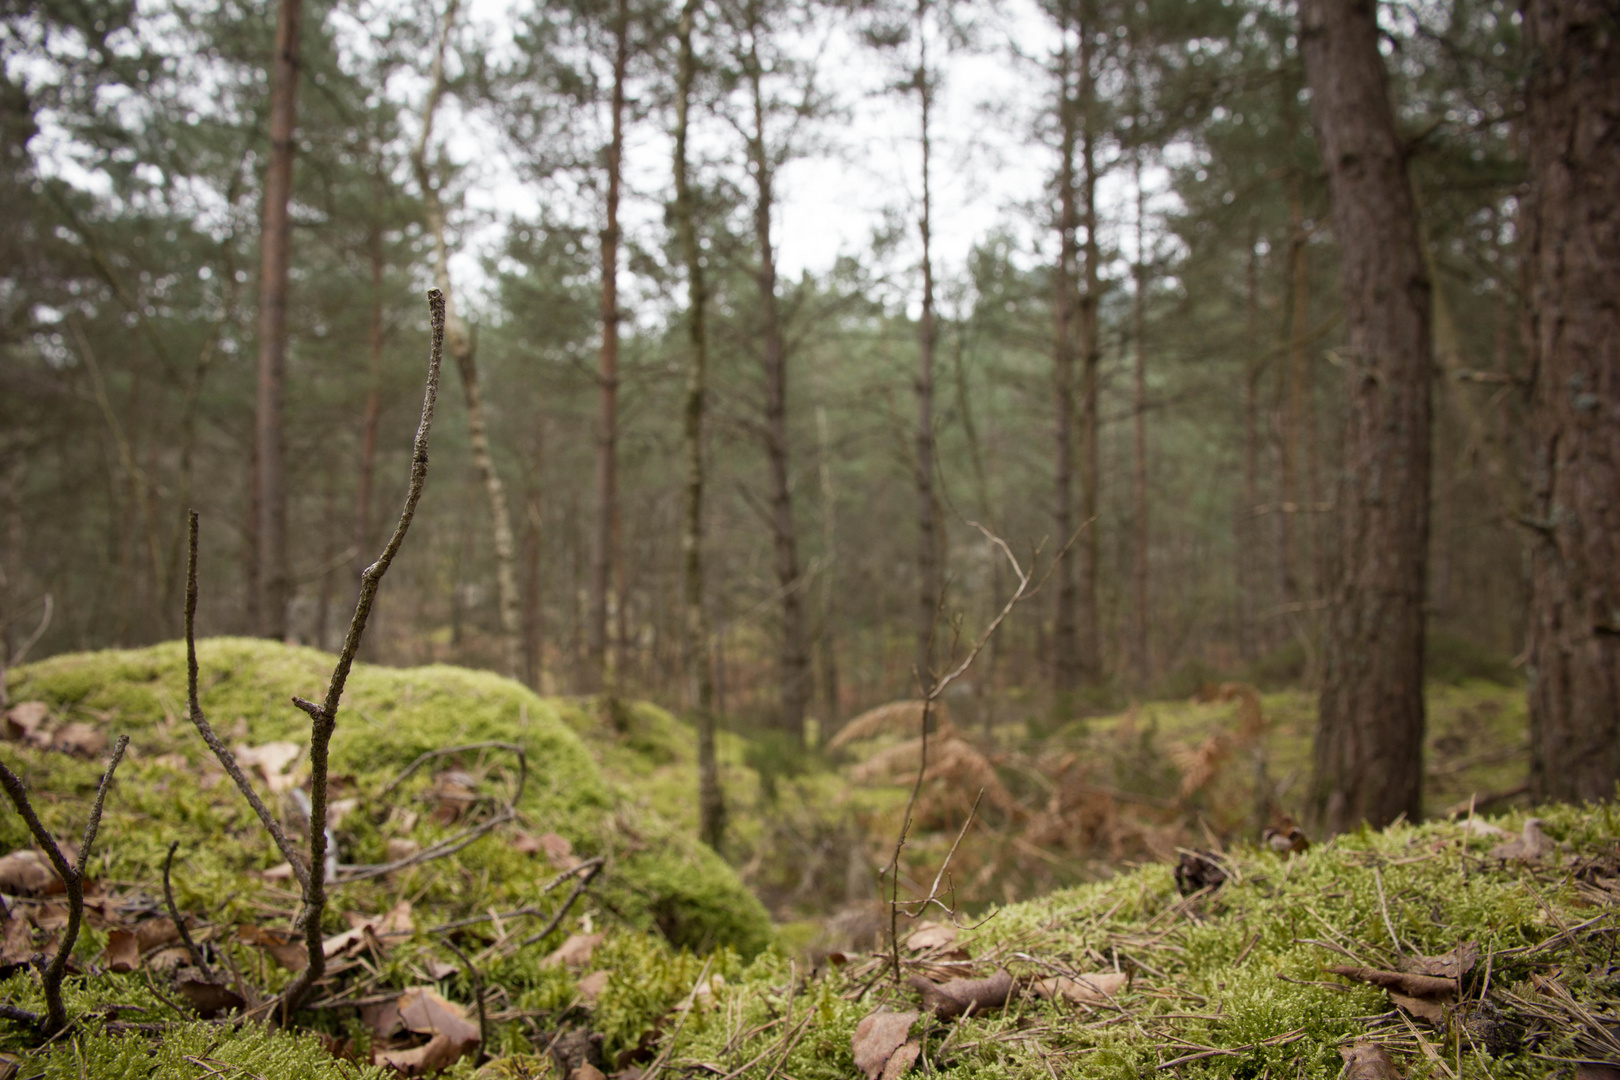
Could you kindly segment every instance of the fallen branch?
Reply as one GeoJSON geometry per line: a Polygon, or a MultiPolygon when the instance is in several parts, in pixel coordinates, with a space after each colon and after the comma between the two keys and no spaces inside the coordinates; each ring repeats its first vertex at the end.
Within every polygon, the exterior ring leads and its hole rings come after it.
{"type": "Polygon", "coordinates": [[[33,1016],[33,1023],[46,1036],[55,1035],[66,1026],[66,1009],[60,992],[67,964],[81,926],[84,906],[83,877],[100,824],[106,795],[117,767],[128,745],[128,735],[121,735],[116,742],[108,765],[101,778],[79,848],[75,865],[70,866],[56,842],[38,817],[29,800],[24,783],[0,762],[0,783],[65,885],[69,903],[69,918],[56,953],[42,972],[42,984],[48,1010],[43,1022],[33,1016]]]}
{"type": "Polygon", "coordinates": [[[194,964],[203,974],[205,979],[211,981],[213,976],[200,950],[192,938],[175,901],[171,883],[171,867],[180,842],[173,840],[168,850],[163,869],[163,882],[166,905],[178,933],[194,964]]]}

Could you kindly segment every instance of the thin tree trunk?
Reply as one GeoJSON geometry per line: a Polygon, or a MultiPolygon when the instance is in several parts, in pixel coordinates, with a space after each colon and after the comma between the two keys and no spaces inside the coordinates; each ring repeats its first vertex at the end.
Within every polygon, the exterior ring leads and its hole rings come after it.
{"type": "MultiPolygon", "coordinates": [[[[1076,326],[1075,306],[1078,271],[1078,193],[1074,159],[1079,138],[1079,108],[1071,81],[1074,63],[1069,48],[1070,27],[1067,7],[1060,9],[1059,29],[1062,45],[1057,61],[1059,68],[1059,259],[1054,271],[1054,334],[1055,480],[1054,525],[1058,545],[1064,544],[1075,531],[1074,475],[1076,326]]],[[[1054,569],[1056,579],[1052,661],[1055,716],[1061,720],[1071,716],[1082,673],[1080,660],[1076,560],[1064,557],[1054,569]]]]}
{"type": "Polygon", "coordinates": [[[803,584],[800,579],[797,533],[792,500],[787,417],[787,358],[776,287],[776,267],[770,220],[774,206],[773,170],[766,139],[766,116],[757,39],[760,29],[757,2],[750,5],[749,46],[746,64],[753,106],[753,128],[748,140],[748,151],[756,187],[754,214],[759,257],[756,281],[760,304],[765,387],[764,431],[770,478],[770,516],[773,538],[774,567],[781,599],[782,635],[779,659],[780,704],[779,725],[803,745],[805,716],[813,688],[805,622],[803,584]]]}
{"type": "MultiPolygon", "coordinates": [[[[1259,383],[1264,371],[1264,361],[1250,359],[1244,366],[1244,501],[1238,516],[1239,526],[1234,532],[1239,546],[1237,554],[1240,600],[1240,654],[1245,661],[1254,660],[1262,652],[1264,636],[1258,623],[1259,574],[1260,558],[1257,550],[1260,531],[1256,510],[1259,505],[1259,383]]],[[[1254,344],[1258,327],[1258,239],[1252,224],[1246,268],[1246,340],[1254,344]]]]}
{"type": "Polygon", "coordinates": [[[1595,800],[1613,798],[1620,773],[1620,498],[1620,323],[1614,300],[1620,293],[1620,143],[1615,138],[1614,103],[1620,100],[1620,36],[1612,7],[1595,0],[1531,0],[1525,5],[1527,37],[1534,52],[1527,118],[1530,189],[1524,215],[1529,286],[1535,459],[1532,499],[1536,540],[1533,549],[1530,645],[1531,785],[1538,799],[1595,800]]]}
{"type": "Polygon", "coordinates": [[[256,410],[256,440],[258,480],[255,550],[256,634],[281,641],[287,637],[287,613],[292,591],[287,554],[287,497],[284,456],[285,367],[287,340],[288,287],[291,229],[289,212],[295,144],[302,0],[280,0],[270,77],[269,161],[264,184],[261,241],[261,268],[256,410]]]}
{"type": "Polygon", "coordinates": [[[542,558],[545,537],[543,507],[545,424],[542,418],[536,425],[535,448],[532,479],[529,485],[525,511],[525,524],[522,547],[523,574],[522,635],[524,669],[523,675],[526,685],[538,692],[544,692],[544,636],[542,558]]]}
{"type": "Polygon", "coordinates": [[[1079,542],[1078,623],[1077,653],[1081,679],[1096,683],[1102,676],[1098,586],[1100,547],[1096,525],[1100,502],[1100,430],[1099,405],[1101,353],[1098,312],[1101,294],[1097,202],[1096,122],[1095,32],[1089,23],[1089,6],[1080,28],[1080,101],[1082,165],[1082,210],[1086,236],[1084,244],[1084,286],[1079,305],[1079,343],[1081,367],[1080,481],[1082,522],[1088,523],[1079,542]]]}
{"type": "Polygon", "coordinates": [[[326,479],[321,523],[322,543],[321,563],[313,639],[314,648],[326,650],[329,615],[333,594],[333,584],[339,560],[339,536],[336,511],[336,486],[334,473],[329,470],[326,479]]]}
{"type": "Polygon", "coordinates": [[[818,477],[822,516],[822,542],[824,567],[821,572],[820,624],[817,635],[821,682],[826,718],[820,734],[823,744],[841,724],[841,704],[836,636],[833,627],[837,609],[835,584],[837,573],[836,536],[836,494],[832,472],[827,420],[825,409],[818,405],[816,411],[818,442],[818,477]]]}
{"type": "Polygon", "coordinates": [[[1136,193],[1135,220],[1136,261],[1134,267],[1133,308],[1134,379],[1133,426],[1133,616],[1130,629],[1131,672],[1137,686],[1146,687],[1148,675],[1149,526],[1147,492],[1146,391],[1146,324],[1145,293],[1147,282],[1142,174],[1141,150],[1137,147],[1132,157],[1136,193]]]}
{"type": "Polygon", "coordinates": [[[1347,329],[1348,413],[1340,507],[1343,540],[1325,639],[1325,667],[1315,750],[1312,810],[1330,833],[1365,822],[1379,827],[1404,814],[1415,820],[1422,814],[1424,606],[1429,523],[1432,349],[1430,291],[1414,203],[1378,43],[1375,5],[1369,0],[1302,0],[1302,48],[1332,204],[1332,220],[1340,248],[1347,329]]]}
{"type": "Polygon", "coordinates": [[[915,387],[918,411],[916,434],[916,481],[918,497],[918,615],[915,678],[925,692],[931,685],[935,621],[941,598],[940,538],[934,489],[934,427],[933,412],[935,325],[930,176],[931,160],[930,112],[933,98],[928,66],[926,15],[929,0],[918,0],[916,12],[920,60],[914,77],[920,103],[921,198],[919,231],[922,247],[923,298],[919,329],[919,364],[915,387]]]}
{"type": "Polygon", "coordinates": [[[436,111],[445,90],[444,57],[457,15],[458,0],[449,0],[441,33],[431,66],[429,91],[424,107],[421,133],[411,157],[424,204],[424,212],[435,249],[434,277],[436,285],[443,294],[446,312],[446,345],[460,372],[466,399],[470,450],[484,486],[491,512],[498,615],[504,674],[517,679],[523,676],[520,616],[516,576],[516,547],[505,489],[498,475],[489,442],[473,345],[457,310],[450,278],[446,213],[426,160],[436,111]]]}
{"type": "MultiPolygon", "coordinates": [[[[676,222],[688,277],[688,329],[690,362],[683,419],[683,434],[686,463],[686,504],[682,538],[687,671],[693,694],[698,735],[700,838],[718,852],[724,843],[726,811],[716,754],[715,686],[711,658],[711,638],[705,603],[703,548],[703,500],[705,481],[703,446],[707,368],[706,297],[703,258],[697,233],[696,208],[689,175],[688,150],[689,118],[696,66],[692,37],[700,0],[685,0],[678,24],[678,62],[674,169],[676,222]]],[[[768,253],[768,234],[761,241],[768,253]]]]}
{"type": "MultiPolygon", "coordinates": [[[[974,481],[976,512],[981,523],[989,523],[992,519],[989,480],[972,408],[964,355],[964,329],[959,322],[955,336],[954,367],[957,410],[961,420],[974,481]]],[[[983,667],[973,680],[975,704],[980,713],[982,735],[987,743],[994,737],[994,684],[1000,660],[1000,634],[992,635],[985,648],[983,667]]],[[[986,543],[991,565],[990,591],[993,604],[999,604],[1003,591],[1003,563],[994,545],[986,543]]]]}
{"type": "Polygon", "coordinates": [[[382,291],[385,269],[381,228],[373,226],[368,237],[368,254],[370,263],[372,296],[369,313],[368,354],[368,382],[362,418],[359,474],[357,483],[351,571],[357,588],[371,549],[371,515],[381,400],[384,336],[382,291]]]}
{"type": "Polygon", "coordinates": [[[609,688],[607,660],[609,598],[613,572],[618,561],[617,418],[619,319],[617,284],[623,131],[629,51],[629,0],[617,0],[613,29],[615,41],[614,74],[611,96],[611,138],[605,154],[607,187],[604,225],[600,238],[601,271],[600,316],[602,334],[598,372],[599,406],[595,476],[597,502],[592,551],[584,690],[601,691],[609,688]]]}

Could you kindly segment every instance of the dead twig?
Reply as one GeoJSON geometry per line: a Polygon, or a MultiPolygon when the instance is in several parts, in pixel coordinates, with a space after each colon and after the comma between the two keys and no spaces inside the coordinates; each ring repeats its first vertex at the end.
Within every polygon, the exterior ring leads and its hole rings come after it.
{"type": "Polygon", "coordinates": [[[449,940],[445,940],[440,943],[455,955],[461,963],[469,981],[473,987],[479,1026],[479,1042],[474,1057],[474,1068],[485,1062],[485,1050],[489,1040],[488,1025],[485,1002],[483,981],[474,963],[459,947],[449,940]]]}
{"type": "Polygon", "coordinates": [[[212,974],[200,950],[192,938],[175,901],[171,883],[171,867],[180,842],[173,840],[168,850],[163,869],[163,880],[165,900],[171,918],[194,964],[203,974],[205,979],[212,980],[212,974]]]}
{"type": "MultiPolygon", "coordinates": [[[[599,859],[580,866],[588,867],[588,871],[576,883],[573,889],[543,929],[520,942],[517,947],[521,948],[537,943],[553,932],[566,916],[570,909],[601,870],[605,864],[599,859]]],[[[581,868],[577,866],[571,873],[576,872],[581,868]]]]}
{"type": "Polygon", "coordinates": [[[129,743],[128,735],[120,735],[114,746],[109,763],[101,778],[82,837],[75,865],[70,866],[56,842],[40,820],[30,802],[24,782],[0,762],[0,783],[66,887],[69,905],[69,917],[56,953],[42,972],[42,984],[48,1010],[42,1024],[35,1016],[34,1023],[46,1036],[54,1036],[66,1027],[66,1010],[61,991],[67,965],[82,923],[84,904],[83,877],[100,824],[106,796],[116,769],[129,743]]]}
{"type": "Polygon", "coordinates": [[[7,677],[8,669],[23,663],[34,645],[41,639],[50,626],[54,611],[53,595],[47,593],[42,596],[43,610],[40,621],[32,633],[15,650],[6,655],[0,655],[0,711],[7,709],[10,703],[7,677]]]}

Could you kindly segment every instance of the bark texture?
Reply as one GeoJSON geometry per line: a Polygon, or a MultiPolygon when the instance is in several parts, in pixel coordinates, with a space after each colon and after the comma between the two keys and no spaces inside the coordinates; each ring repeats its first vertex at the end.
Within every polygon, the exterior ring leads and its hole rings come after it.
{"type": "Polygon", "coordinates": [[[1341,256],[1346,325],[1347,413],[1343,471],[1338,500],[1343,540],[1325,639],[1325,666],[1314,760],[1312,810],[1328,832],[1343,831],[1365,821],[1380,827],[1402,814],[1421,815],[1425,572],[1428,544],[1432,343],[1430,324],[1430,286],[1419,238],[1415,207],[1380,54],[1374,0],[1302,0],[1302,46],[1341,256]]]}
{"type": "Polygon", "coordinates": [[[1571,800],[1613,798],[1620,775],[1620,12],[1600,0],[1530,0],[1523,8],[1534,62],[1528,97],[1529,194],[1524,216],[1533,381],[1532,550],[1531,674],[1532,788],[1537,798],[1571,800]]]}
{"type": "Polygon", "coordinates": [[[753,126],[748,139],[748,152],[756,188],[754,214],[759,261],[755,276],[760,308],[765,394],[764,436],[770,483],[770,516],[775,574],[781,599],[782,626],[779,659],[780,707],[778,724],[803,744],[806,714],[812,690],[805,606],[792,495],[787,415],[788,382],[786,345],[777,293],[777,276],[771,222],[774,205],[774,167],[766,137],[766,112],[757,39],[762,32],[757,5],[751,5],[747,72],[752,102],[753,126]]]}
{"type": "MultiPolygon", "coordinates": [[[[1078,265],[1078,192],[1075,161],[1079,136],[1079,107],[1076,95],[1073,52],[1070,47],[1071,21],[1065,8],[1058,19],[1062,45],[1056,61],[1059,89],[1058,112],[1059,154],[1058,197],[1059,258],[1053,281],[1055,449],[1054,535],[1061,546],[1075,531],[1075,424],[1076,312],[1078,265]]],[[[1077,608],[1078,590],[1075,559],[1063,558],[1054,570],[1056,578],[1052,669],[1057,712],[1064,717],[1073,711],[1072,699],[1080,684],[1077,608]]]]}
{"type": "Polygon", "coordinates": [[[705,482],[703,443],[707,380],[706,295],[703,257],[697,233],[695,198],[691,187],[688,148],[689,117],[696,67],[692,38],[698,7],[698,0],[685,0],[677,27],[678,49],[674,175],[676,195],[675,218],[688,278],[688,327],[689,363],[683,422],[683,438],[686,463],[686,501],[682,540],[687,671],[692,688],[698,737],[700,837],[717,852],[723,846],[726,814],[716,754],[716,705],[704,582],[703,539],[703,502],[705,482]]]}
{"type": "Polygon", "coordinates": [[[627,0],[618,0],[613,27],[615,50],[610,106],[612,135],[604,153],[607,184],[604,225],[600,237],[601,280],[600,313],[602,333],[598,370],[599,404],[595,476],[597,503],[592,542],[584,674],[585,691],[602,691],[607,685],[608,605],[618,545],[617,444],[617,415],[619,324],[617,293],[620,229],[618,217],[622,178],[623,130],[629,55],[629,12],[627,0]]]}
{"type": "Polygon", "coordinates": [[[291,595],[287,550],[287,496],[284,456],[285,366],[287,341],[288,285],[291,230],[290,206],[297,117],[297,93],[300,68],[299,47],[303,12],[302,0],[280,0],[271,70],[270,152],[263,197],[256,413],[257,511],[254,527],[256,633],[281,641],[287,637],[287,611],[291,595]]]}
{"type": "Polygon", "coordinates": [[[1078,543],[1077,651],[1081,680],[1096,683],[1102,676],[1098,584],[1100,548],[1096,524],[1100,502],[1100,428],[1099,405],[1101,352],[1099,329],[1099,308],[1101,292],[1097,199],[1096,31],[1091,22],[1091,10],[1083,7],[1079,46],[1080,67],[1079,76],[1082,168],[1082,222],[1086,231],[1084,243],[1084,283],[1079,302],[1078,319],[1080,371],[1080,515],[1085,527],[1078,543]]]}
{"type": "Polygon", "coordinates": [[[919,365],[915,385],[918,411],[915,444],[918,509],[917,644],[916,677],[925,692],[930,686],[936,616],[942,599],[941,538],[934,488],[934,358],[937,334],[935,322],[930,176],[931,160],[930,117],[933,91],[928,64],[926,15],[928,0],[918,0],[916,16],[919,46],[919,58],[914,81],[920,104],[921,168],[921,200],[919,230],[922,249],[921,267],[923,282],[922,309],[919,324],[919,365]]]}
{"type": "Polygon", "coordinates": [[[411,157],[424,204],[424,212],[435,247],[434,277],[446,308],[446,345],[459,370],[466,400],[469,446],[490,506],[498,614],[503,673],[514,678],[523,678],[522,637],[516,569],[516,547],[508,500],[491,452],[474,348],[456,308],[449,274],[446,212],[426,159],[435,115],[445,89],[444,56],[457,14],[457,0],[450,0],[431,68],[429,93],[424,109],[422,131],[411,157]]]}

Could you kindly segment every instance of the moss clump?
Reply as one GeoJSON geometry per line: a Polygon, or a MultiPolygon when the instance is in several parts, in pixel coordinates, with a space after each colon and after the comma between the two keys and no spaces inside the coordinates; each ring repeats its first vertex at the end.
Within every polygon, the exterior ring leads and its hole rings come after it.
{"type": "MultiPolygon", "coordinates": [[[[676,944],[758,952],[770,938],[768,915],[720,858],[652,811],[620,812],[628,797],[603,777],[582,741],[565,720],[566,705],[538,697],[511,679],[449,666],[395,669],[359,664],[350,676],[332,745],[332,771],[359,805],[338,828],[344,862],[382,862],[388,839],[407,835],[425,845],[461,827],[435,823],[423,805],[411,830],[403,827],[404,815],[431,785],[427,769],[391,795],[386,806],[375,799],[400,770],[425,751],[489,740],[515,742],[525,748],[530,775],[519,810],[529,828],[562,834],[583,854],[608,856],[610,869],[601,887],[618,913],[643,930],[668,927],[676,944]]],[[[183,904],[224,908],[225,918],[248,917],[239,902],[258,884],[243,876],[282,861],[229,781],[204,788],[218,769],[186,717],[185,646],[174,642],[139,650],[113,650],[56,657],[10,672],[12,699],[45,701],[60,720],[84,721],[131,737],[130,761],[121,769],[103,832],[103,874],[125,881],[156,882],[170,840],[181,840],[183,861],[176,876],[183,904]]],[[[308,720],[289,703],[289,696],[322,697],[333,659],[320,651],[252,639],[219,638],[198,643],[201,705],[229,744],[287,740],[307,745],[308,720]]],[[[490,905],[527,906],[551,868],[492,836],[462,851],[453,862],[423,865],[402,874],[404,888],[421,903],[483,912],[490,905]]],[[[54,829],[72,831],[100,772],[94,763],[9,746],[5,753],[33,788],[53,796],[41,811],[54,829]]],[[[345,910],[377,910],[375,891],[362,885],[342,889],[331,910],[335,931],[345,910]]],[[[26,844],[22,823],[8,805],[0,814],[0,842],[26,844]]],[[[486,763],[510,779],[514,771],[493,752],[486,763]]]]}

